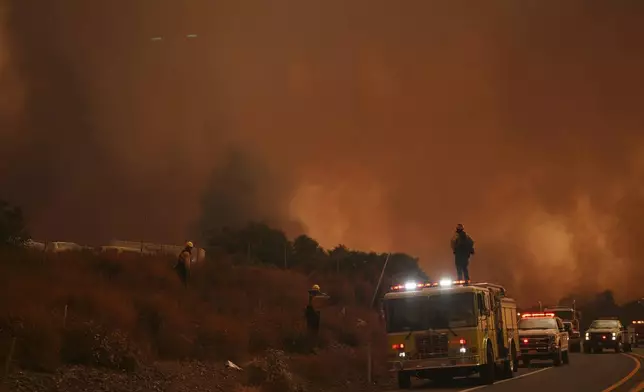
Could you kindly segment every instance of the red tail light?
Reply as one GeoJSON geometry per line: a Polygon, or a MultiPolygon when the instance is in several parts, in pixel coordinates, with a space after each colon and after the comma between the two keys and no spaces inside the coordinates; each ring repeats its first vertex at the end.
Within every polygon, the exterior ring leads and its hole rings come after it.
{"type": "Polygon", "coordinates": [[[459,342],[459,344],[464,345],[466,344],[466,340],[464,339],[460,339],[459,342]]]}
{"type": "Polygon", "coordinates": [[[523,343],[526,344],[528,343],[528,339],[523,339],[523,343]]]}
{"type": "Polygon", "coordinates": [[[405,348],[404,344],[400,343],[402,344],[394,344],[392,345],[392,349],[396,350],[403,349],[405,348]]]}

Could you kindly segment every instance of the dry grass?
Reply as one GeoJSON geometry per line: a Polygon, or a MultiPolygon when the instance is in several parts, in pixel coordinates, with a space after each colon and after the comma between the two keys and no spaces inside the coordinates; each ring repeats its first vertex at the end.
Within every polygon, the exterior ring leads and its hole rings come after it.
{"type": "MultiPolygon", "coordinates": [[[[271,347],[296,355],[311,352],[306,339],[303,314],[307,290],[312,282],[297,272],[249,266],[237,266],[223,260],[208,263],[194,268],[190,288],[184,289],[172,270],[173,259],[133,255],[116,260],[111,256],[96,256],[89,254],[44,255],[5,251],[0,256],[0,358],[3,364],[13,337],[17,338],[13,365],[23,369],[50,372],[63,365],[73,364],[132,371],[147,361],[193,359],[211,361],[231,360],[241,364],[271,347]]],[[[296,370],[311,380],[322,384],[339,376],[358,383],[366,371],[364,347],[368,339],[373,339],[376,358],[380,347],[384,348],[383,337],[376,314],[363,306],[371,300],[369,284],[359,282],[354,284],[337,277],[322,277],[316,282],[336,300],[336,304],[323,312],[320,346],[337,347],[339,343],[350,348],[326,349],[317,355],[298,357],[296,370]],[[367,328],[355,326],[358,318],[368,321],[367,328]]],[[[246,391],[257,391],[249,387],[246,391]]]]}

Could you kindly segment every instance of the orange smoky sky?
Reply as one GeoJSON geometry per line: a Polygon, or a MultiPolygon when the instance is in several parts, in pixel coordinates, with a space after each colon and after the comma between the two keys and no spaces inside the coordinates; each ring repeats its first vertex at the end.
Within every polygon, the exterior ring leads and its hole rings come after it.
{"type": "Polygon", "coordinates": [[[533,0],[476,2],[355,0],[343,1],[5,0],[0,8],[0,183],[3,196],[25,207],[35,238],[97,242],[115,237],[178,242],[189,236],[208,198],[220,199],[211,220],[229,224],[251,219],[268,219],[295,235],[300,227],[328,248],[340,242],[352,248],[407,252],[418,256],[430,277],[454,273],[448,242],[456,223],[462,222],[476,241],[477,252],[472,261],[473,278],[503,282],[524,301],[553,301],[569,292],[586,293],[612,288],[620,300],[642,295],[644,236],[644,51],[644,3],[635,0],[546,2],[533,0]],[[248,184],[230,188],[241,170],[248,184]]]}

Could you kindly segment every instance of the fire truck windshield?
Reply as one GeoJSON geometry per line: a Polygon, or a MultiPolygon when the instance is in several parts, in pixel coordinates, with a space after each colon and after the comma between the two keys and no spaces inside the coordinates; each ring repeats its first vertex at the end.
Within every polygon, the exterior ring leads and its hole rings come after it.
{"type": "Polygon", "coordinates": [[[563,320],[573,320],[574,318],[574,314],[572,310],[556,310],[552,311],[547,311],[552,313],[556,314],[555,315],[563,320]]]}
{"type": "Polygon", "coordinates": [[[467,327],[476,326],[477,320],[474,305],[474,293],[439,293],[428,296],[419,296],[391,299],[387,300],[385,305],[387,324],[387,332],[391,333],[438,329],[467,327]]]}

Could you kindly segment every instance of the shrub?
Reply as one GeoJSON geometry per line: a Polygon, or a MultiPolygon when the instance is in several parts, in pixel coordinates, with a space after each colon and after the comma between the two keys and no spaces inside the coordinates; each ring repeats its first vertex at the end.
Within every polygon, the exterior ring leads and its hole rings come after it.
{"type": "Polygon", "coordinates": [[[13,345],[13,354],[12,363],[24,369],[46,372],[52,372],[58,367],[60,363],[58,354],[61,347],[61,341],[59,331],[49,323],[47,319],[38,314],[25,314],[15,318],[10,317],[0,320],[0,334],[3,344],[3,354],[5,354],[5,360],[13,345]]]}

